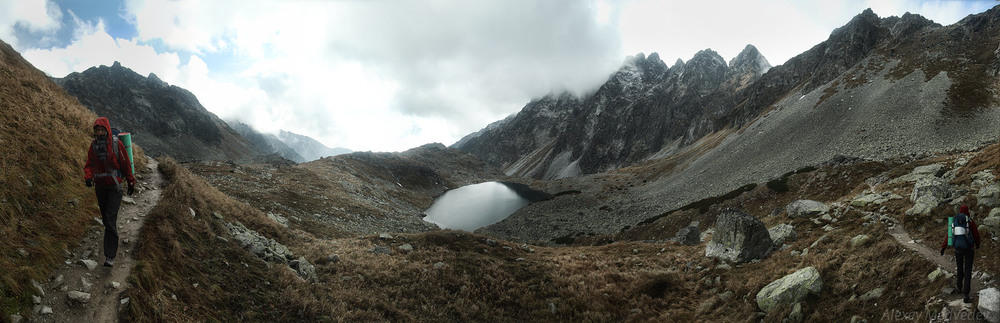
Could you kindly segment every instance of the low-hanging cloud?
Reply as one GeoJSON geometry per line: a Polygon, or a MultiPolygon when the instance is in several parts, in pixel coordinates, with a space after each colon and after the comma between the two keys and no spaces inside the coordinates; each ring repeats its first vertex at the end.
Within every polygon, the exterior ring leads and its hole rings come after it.
{"type": "Polygon", "coordinates": [[[522,0],[444,1],[261,1],[223,0],[201,1],[123,0],[121,16],[136,29],[132,39],[112,38],[100,18],[86,17],[82,21],[69,11],[62,11],[50,0],[0,2],[0,37],[11,43],[34,64],[54,77],[117,61],[141,74],[156,73],[162,80],[191,90],[208,109],[223,118],[240,120],[266,131],[289,130],[314,137],[327,144],[359,150],[401,150],[434,141],[448,143],[521,109],[531,99],[563,91],[584,95],[603,83],[628,54],[657,52],[670,63],[676,58],[688,58],[700,49],[713,48],[728,59],[750,42],[776,65],[827,38],[829,32],[869,6],[882,16],[906,12],[922,13],[944,24],[955,16],[984,10],[982,2],[888,2],[877,0],[849,0],[844,2],[758,1],[622,1],[522,0]],[[49,37],[73,28],[73,39],[56,44],[34,38],[19,42],[17,37],[49,37]]]}

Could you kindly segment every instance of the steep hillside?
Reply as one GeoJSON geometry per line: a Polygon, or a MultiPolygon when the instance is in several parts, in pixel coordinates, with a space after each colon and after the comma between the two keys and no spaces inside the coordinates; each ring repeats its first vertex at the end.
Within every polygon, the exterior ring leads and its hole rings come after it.
{"type": "Polygon", "coordinates": [[[740,127],[721,130],[686,147],[657,157],[672,167],[649,166],[664,172],[658,176],[643,176],[631,184],[634,194],[627,198],[610,198],[600,202],[608,208],[582,211],[591,221],[576,221],[579,211],[569,206],[553,208],[538,204],[522,209],[506,220],[495,225],[497,230],[515,232],[525,237],[558,237],[575,232],[612,233],[654,216],[712,196],[724,195],[746,185],[772,180],[790,171],[822,164],[840,156],[878,161],[900,158],[917,158],[939,153],[972,150],[997,141],[1000,136],[1000,111],[996,104],[996,86],[1000,81],[989,69],[966,68],[959,64],[942,70],[936,62],[962,61],[966,64],[1000,64],[1000,54],[989,51],[955,55],[939,60],[918,60],[925,55],[944,55],[951,51],[971,51],[971,47],[949,46],[950,34],[968,31],[975,40],[1000,43],[1000,7],[946,27],[931,24],[918,16],[879,19],[867,11],[833,33],[828,41],[781,66],[772,68],[758,81],[744,89],[774,90],[786,83],[795,90],[785,94],[755,117],[735,117],[745,104],[731,111],[732,127],[748,121],[740,127]],[[987,82],[979,86],[988,96],[980,100],[986,105],[957,107],[951,104],[971,97],[962,95],[955,85],[970,82],[987,82]],[[824,49],[830,44],[838,44],[837,49],[869,48],[858,42],[880,30],[888,37],[911,37],[910,41],[897,43],[889,38],[863,54],[824,49]],[[841,74],[815,87],[811,85],[815,77],[794,79],[807,71],[825,71],[821,75],[841,74]],[[912,42],[919,42],[920,37],[938,40],[925,46],[935,51],[901,52],[912,42]],[[530,221],[564,223],[558,233],[530,223],[530,221]],[[788,70],[807,61],[816,62],[830,61],[842,65],[806,64],[814,68],[788,70]],[[864,58],[856,63],[842,56],[848,53],[864,58]],[[923,62],[927,65],[917,69],[914,62],[923,62]],[[993,21],[993,25],[981,25],[984,21],[993,21]],[[883,56],[883,50],[895,56],[883,56]],[[604,223],[602,228],[590,223],[604,223]]]}
{"type": "MultiPolygon", "coordinates": [[[[844,118],[866,119],[905,128],[933,125],[932,129],[948,128],[963,117],[977,119],[983,113],[990,114],[997,103],[999,63],[994,45],[998,40],[997,19],[999,9],[995,8],[948,26],[940,26],[918,15],[880,18],[869,9],[831,33],[828,39],[782,65],[766,70],[763,59],[750,47],[728,65],[707,49],[686,63],[679,62],[669,69],[653,55],[631,59],[595,94],[586,98],[548,97],[529,103],[517,116],[463,140],[455,147],[472,153],[512,174],[548,179],[600,172],[634,164],[649,158],[660,158],[670,155],[712,133],[739,130],[760,119],[762,114],[783,106],[819,111],[855,107],[835,116],[829,113],[801,122],[820,125],[844,118]],[[907,123],[900,119],[920,118],[926,122],[907,123]]],[[[910,143],[896,140],[901,133],[873,131],[869,125],[850,124],[848,128],[824,128],[842,134],[864,132],[867,142],[891,142],[879,152],[863,155],[902,155],[910,143]]],[[[936,151],[946,150],[981,135],[942,136],[919,132],[914,141],[941,143],[923,150],[936,151]]],[[[820,132],[803,128],[782,138],[799,138],[799,132],[820,132]]],[[[831,158],[831,154],[815,154],[814,162],[831,158]]],[[[974,132],[989,132],[981,127],[972,127],[974,132]]]]}
{"type": "Polygon", "coordinates": [[[741,54],[727,64],[716,52],[709,50],[701,51],[686,63],[679,61],[669,69],[655,52],[647,57],[641,53],[626,60],[624,64],[595,94],[582,99],[566,94],[548,96],[530,103],[518,114],[461,140],[454,147],[472,153],[493,164],[502,167],[508,174],[543,179],[552,179],[601,172],[633,164],[664,150],[668,152],[684,146],[712,129],[704,123],[720,112],[706,107],[714,96],[739,90],[756,80],[771,67],[753,46],[748,45],[741,54]]]}
{"type": "Polygon", "coordinates": [[[116,62],[111,66],[92,67],[81,73],[75,72],[64,77],[53,79],[67,92],[77,97],[81,103],[99,115],[108,117],[114,127],[133,133],[137,140],[141,139],[151,156],[169,155],[179,160],[219,160],[242,161],[273,151],[261,151],[215,115],[204,108],[193,94],[185,89],[167,84],[153,74],[144,77],[116,62]]]}
{"type": "MultiPolygon", "coordinates": [[[[32,283],[45,282],[50,271],[64,261],[63,252],[79,243],[95,217],[100,217],[93,191],[83,185],[83,171],[95,116],[24,59],[6,43],[0,40],[0,120],[0,184],[0,245],[0,314],[0,321],[5,321],[14,313],[28,313],[33,304],[31,296],[40,293],[32,283]]],[[[139,147],[135,146],[135,158],[144,158],[139,147]]]]}
{"type": "MultiPolygon", "coordinates": [[[[877,162],[841,158],[815,168],[801,170],[730,195],[704,199],[618,233],[606,235],[571,235],[558,247],[516,243],[492,236],[446,230],[405,234],[377,231],[383,219],[370,220],[371,233],[330,234],[336,223],[288,220],[264,214],[274,205],[296,205],[303,210],[365,210],[371,203],[395,209],[406,196],[428,196],[440,190],[435,181],[469,182],[481,175],[438,172],[452,167],[445,157],[454,153],[435,145],[396,155],[350,154],[270,171],[268,175],[254,175],[270,185],[289,183],[290,192],[322,183],[292,184],[306,177],[323,177],[325,183],[352,182],[348,174],[365,180],[356,187],[374,196],[363,198],[336,198],[351,191],[345,187],[320,187],[332,195],[317,198],[315,190],[296,195],[273,192],[235,201],[201,179],[206,178],[224,191],[238,192],[248,166],[187,164],[198,176],[169,160],[160,165],[171,182],[157,211],[150,215],[137,254],[143,259],[126,292],[130,300],[123,307],[123,319],[135,321],[261,320],[340,321],[409,320],[489,321],[501,318],[520,321],[780,321],[785,318],[808,321],[879,320],[893,314],[937,319],[955,298],[946,291],[954,280],[934,277],[938,264],[900,245],[920,243],[936,248],[945,229],[938,221],[951,212],[953,201],[978,205],[980,194],[972,189],[998,183],[983,171],[1000,172],[999,144],[978,151],[913,160],[877,162]],[[729,207],[745,211],[770,228],[787,224],[795,234],[774,245],[772,253],[756,262],[734,263],[706,257],[706,242],[714,239],[717,216],[729,207]],[[756,295],[771,282],[809,266],[823,279],[817,293],[763,312],[756,295]],[[928,215],[903,216],[914,203],[908,197],[920,179],[907,179],[918,173],[948,181],[955,193],[928,215]],[[802,217],[785,208],[792,201],[811,198],[829,207],[826,213],[802,217]],[[691,246],[672,241],[678,229],[691,225],[704,234],[691,246]],[[888,231],[901,227],[914,233],[915,242],[897,242],[888,231]],[[401,187],[383,197],[365,188],[386,189],[401,187]],[[422,172],[414,164],[438,161],[422,172]]],[[[660,166],[653,162],[602,175],[533,184],[554,192],[572,184],[581,192],[557,197],[552,201],[594,194],[593,198],[634,198],[644,179],[656,178],[660,166]]],[[[977,271],[996,274],[1000,268],[1000,260],[977,260],[977,271]]],[[[990,207],[983,206],[975,215],[985,223],[990,207]]],[[[977,281],[992,287],[993,279],[977,273],[977,281]]],[[[996,246],[987,234],[983,251],[996,246]]],[[[576,209],[586,212],[591,207],[579,202],[576,209]]]]}

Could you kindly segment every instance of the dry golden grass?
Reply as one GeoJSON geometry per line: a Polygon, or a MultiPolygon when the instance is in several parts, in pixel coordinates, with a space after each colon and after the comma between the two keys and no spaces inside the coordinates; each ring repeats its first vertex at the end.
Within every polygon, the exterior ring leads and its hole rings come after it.
{"type": "Polygon", "coordinates": [[[83,184],[83,169],[90,140],[91,126],[96,116],[63,91],[43,74],[28,63],[7,44],[0,41],[0,118],[0,180],[3,186],[0,192],[0,247],[0,298],[0,317],[6,319],[9,313],[28,313],[32,304],[30,296],[37,293],[29,281],[45,282],[48,273],[63,261],[62,252],[76,245],[81,240],[90,220],[98,215],[95,194],[83,184]]]}
{"type": "MultiPolygon", "coordinates": [[[[91,219],[99,216],[95,195],[83,182],[83,170],[91,137],[91,128],[96,116],[27,62],[7,44],[0,41],[0,118],[0,179],[0,236],[0,280],[0,320],[5,320],[11,313],[29,314],[32,303],[30,296],[38,293],[30,281],[46,282],[48,273],[63,261],[63,251],[73,248],[81,241],[86,230],[92,225],[91,219]]],[[[135,146],[136,157],[144,158],[141,147],[135,146]]]]}
{"type": "Polygon", "coordinates": [[[972,175],[985,170],[990,170],[996,176],[1000,176],[1000,142],[984,148],[971,159],[968,164],[959,171],[956,178],[952,183],[954,185],[969,185],[972,181],[972,175]]]}
{"type": "MultiPolygon", "coordinates": [[[[789,249],[775,252],[763,261],[719,269],[717,260],[704,258],[704,245],[686,246],[669,243],[614,242],[600,246],[535,247],[533,253],[507,241],[488,242],[489,237],[455,231],[403,234],[387,239],[372,236],[326,240],[307,232],[279,227],[255,209],[231,199],[167,159],[160,166],[171,182],[155,211],[149,216],[137,251],[139,263],[131,279],[135,288],[125,292],[132,299],[123,318],[134,321],[273,320],[353,321],[759,321],[755,294],[769,282],[807,266],[817,267],[824,280],[823,292],[803,303],[809,321],[834,321],[858,315],[874,321],[889,310],[923,313],[925,301],[947,283],[944,279],[930,284],[925,278],[934,265],[896,244],[881,224],[864,226],[860,212],[844,214],[829,233],[807,219],[763,218],[772,210],[802,197],[831,202],[857,193],[865,179],[893,169],[891,165],[872,163],[826,167],[788,177],[789,191],[775,192],[763,186],[712,207],[704,214],[688,214],[703,221],[703,230],[712,224],[718,207],[739,207],[763,219],[769,226],[790,221],[797,228],[798,238],[788,242],[789,249]],[[223,242],[215,236],[229,237],[219,220],[209,217],[214,211],[286,244],[295,253],[316,265],[319,283],[307,285],[285,266],[263,263],[232,242],[223,242]],[[884,288],[883,296],[869,301],[850,300],[876,288],[884,288]],[[803,256],[792,256],[789,251],[805,249],[825,234],[828,238],[803,256]],[[871,241],[853,249],[848,242],[858,234],[869,234],[871,241]],[[377,245],[392,248],[391,255],[378,255],[369,251],[377,245]],[[397,248],[405,243],[414,246],[412,253],[397,248]],[[187,211],[189,206],[200,215],[193,219],[187,211]],[[340,261],[326,260],[335,253],[340,261]]],[[[782,320],[792,309],[786,305],[762,317],[768,321],[782,320]]],[[[671,237],[674,231],[652,231],[646,232],[654,241],[671,237]]],[[[692,218],[675,220],[687,224],[692,218]]],[[[673,215],[656,222],[671,221],[673,215]]]]}

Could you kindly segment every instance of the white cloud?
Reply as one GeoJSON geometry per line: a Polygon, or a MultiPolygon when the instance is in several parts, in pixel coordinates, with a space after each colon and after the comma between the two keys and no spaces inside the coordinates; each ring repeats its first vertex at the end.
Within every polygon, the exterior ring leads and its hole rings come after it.
{"type": "Polygon", "coordinates": [[[382,2],[324,2],[306,1],[245,3],[230,1],[192,2],[166,2],[129,0],[126,7],[135,22],[141,41],[158,39],[170,48],[201,54],[230,52],[243,63],[231,71],[208,70],[211,80],[179,79],[175,82],[197,94],[207,108],[225,118],[239,118],[267,131],[279,127],[323,139],[329,145],[346,146],[353,149],[404,150],[414,142],[451,142],[521,108],[529,100],[563,88],[580,93],[600,85],[623,58],[613,25],[599,26],[589,3],[573,1],[506,1],[469,3],[460,1],[382,2]],[[403,136],[388,138],[387,133],[403,136]],[[219,89],[228,82],[228,90],[219,89]]]}
{"type": "MultiPolygon", "coordinates": [[[[868,6],[881,16],[919,13],[944,24],[953,23],[966,13],[984,11],[969,8],[971,2],[940,2],[863,0],[808,2],[788,0],[706,1],[527,1],[251,1],[226,0],[203,1],[125,0],[124,17],[136,26],[136,39],[114,39],[106,32],[103,21],[74,21],[75,38],[66,48],[19,49],[34,65],[55,76],[117,61],[143,75],[153,72],[166,82],[191,90],[206,108],[224,118],[236,118],[266,131],[288,130],[315,137],[328,145],[361,150],[397,151],[430,142],[448,143],[519,110],[531,99],[562,89],[582,93],[601,85],[627,54],[657,52],[671,65],[676,58],[689,59],[696,51],[711,47],[727,59],[736,56],[747,43],[754,44],[775,66],[815,45],[868,6]]],[[[12,38],[15,23],[38,34],[55,34],[62,16],[49,1],[0,2],[0,37],[12,38]]]]}
{"type": "Polygon", "coordinates": [[[623,3],[621,25],[625,52],[630,54],[638,52],[657,52],[669,65],[678,58],[688,60],[699,50],[711,48],[727,59],[733,58],[748,44],[754,44],[773,65],[779,65],[828,38],[833,29],[842,26],[868,7],[881,17],[901,16],[906,12],[917,13],[944,25],[952,24],[972,12],[980,12],[989,8],[992,3],[980,1],[919,1],[877,0],[817,1],[761,0],[733,1],[711,0],[685,2],[679,1],[650,1],[644,0],[623,3]]]}
{"type": "Polygon", "coordinates": [[[14,36],[14,28],[19,23],[21,27],[33,32],[53,32],[61,27],[62,14],[59,8],[55,3],[46,0],[44,1],[0,1],[0,38],[12,43],[15,48],[20,48],[14,36]]]}
{"type": "Polygon", "coordinates": [[[158,53],[151,47],[147,45],[141,45],[134,41],[119,39],[114,39],[107,33],[103,21],[99,21],[95,24],[90,24],[76,19],[75,35],[73,40],[69,46],[62,48],[40,49],[32,49],[21,52],[24,57],[45,72],[54,77],[63,77],[74,71],[82,71],[90,67],[111,64],[115,61],[119,61],[125,66],[143,75],[155,73],[162,78],[167,79],[175,78],[180,62],[177,54],[171,53],[158,53]]]}

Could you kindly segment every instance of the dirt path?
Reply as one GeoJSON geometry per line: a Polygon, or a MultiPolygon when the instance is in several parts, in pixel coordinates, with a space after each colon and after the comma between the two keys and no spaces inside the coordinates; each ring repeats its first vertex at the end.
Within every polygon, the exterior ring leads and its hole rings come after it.
{"type": "Polygon", "coordinates": [[[35,318],[31,321],[44,322],[117,322],[118,310],[127,299],[120,299],[120,294],[125,288],[134,263],[132,252],[145,216],[159,201],[162,190],[162,180],[155,160],[150,159],[143,170],[136,169],[141,174],[137,179],[137,192],[130,197],[124,198],[118,215],[119,237],[120,237],[118,254],[113,268],[102,267],[104,259],[102,245],[104,230],[99,218],[95,218],[80,246],[67,253],[65,263],[56,270],[44,285],[45,292],[40,304],[35,307],[35,318]],[[89,301],[82,303],[70,300],[69,295],[73,291],[89,293],[89,301]],[[92,260],[97,266],[94,270],[87,267],[83,260],[92,260]]]}
{"type": "MultiPolygon", "coordinates": [[[[890,228],[889,232],[897,242],[935,264],[950,275],[947,278],[950,287],[954,288],[955,280],[954,276],[956,265],[954,253],[952,249],[947,250],[942,257],[939,250],[935,250],[921,243],[914,241],[901,225],[896,224],[890,228]]],[[[963,302],[963,295],[956,293],[938,295],[947,306],[947,313],[943,313],[939,318],[932,319],[933,322],[974,322],[974,316],[978,299],[978,292],[985,287],[978,273],[974,271],[972,276],[970,297],[974,303],[967,304],[963,302]]],[[[974,263],[973,268],[976,268],[974,263]]]]}

